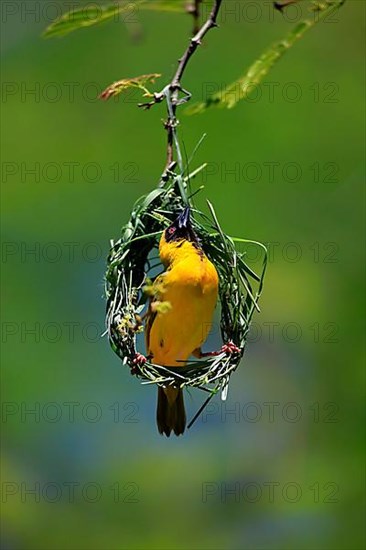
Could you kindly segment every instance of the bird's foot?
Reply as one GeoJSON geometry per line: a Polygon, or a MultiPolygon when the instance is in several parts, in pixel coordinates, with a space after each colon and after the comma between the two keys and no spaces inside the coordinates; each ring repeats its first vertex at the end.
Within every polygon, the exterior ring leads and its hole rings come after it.
{"type": "Polygon", "coordinates": [[[235,354],[240,353],[241,350],[232,342],[230,340],[228,343],[223,345],[219,350],[211,352],[204,352],[199,351],[199,354],[194,354],[200,358],[217,356],[223,353],[231,355],[231,354],[235,354]]]}
{"type": "Polygon", "coordinates": [[[232,341],[227,342],[229,343],[223,345],[219,353],[234,354],[240,353],[240,348],[235,345],[232,341]]]}
{"type": "Polygon", "coordinates": [[[133,364],[137,366],[142,366],[147,362],[147,358],[143,355],[137,352],[133,360],[133,364]]]}

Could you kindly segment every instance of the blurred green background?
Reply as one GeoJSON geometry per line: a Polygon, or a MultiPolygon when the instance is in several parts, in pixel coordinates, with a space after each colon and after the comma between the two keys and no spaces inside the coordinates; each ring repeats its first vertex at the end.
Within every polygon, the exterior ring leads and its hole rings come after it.
{"type": "MultiPolygon", "coordinates": [[[[181,115],[180,136],[190,154],[203,133],[208,133],[192,164],[210,163],[207,173],[194,183],[206,183],[201,202],[210,198],[226,233],[273,244],[259,315],[254,316],[254,332],[242,365],[232,377],[228,400],[223,406],[218,395],[185,437],[162,439],[155,427],[155,388],[140,385],[111,351],[106,338],[100,338],[104,322],[103,279],[110,238],[117,238],[135,200],[155,187],[164,164],[165,136],[161,122],[166,113],[162,104],[145,113],[136,107],[137,95],[106,103],[96,100],[96,93],[120,78],[155,72],[164,74],[155,89],[160,89],[172,73],[188,39],[192,23],[187,15],[135,11],[133,21],[111,23],[76,32],[62,39],[42,40],[39,35],[52,18],[68,7],[62,2],[4,2],[2,21],[2,160],[2,263],[3,275],[2,360],[3,417],[2,486],[3,546],[6,550],[45,549],[363,549],[363,448],[364,257],[362,243],[364,215],[364,1],[349,0],[332,19],[313,28],[271,71],[257,98],[239,104],[234,110],[211,110],[195,118],[181,115]]],[[[210,33],[187,70],[183,83],[197,100],[238,77],[270,43],[284,36],[306,5],[284,17],[270,9],[270,2],[230,2],[223,9],[219,30],[210,33]]],[[[200,408],[204,394],[194,392],[186,397],[189,418],[200,408]]],[[[207,347],[220,345],[216,333],[207,347]]]]}

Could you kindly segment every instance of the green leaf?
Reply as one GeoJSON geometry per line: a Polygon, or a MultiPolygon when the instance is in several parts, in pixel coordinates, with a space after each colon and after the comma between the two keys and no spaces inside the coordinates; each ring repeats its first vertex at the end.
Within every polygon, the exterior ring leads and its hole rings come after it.
{"type": "Polygon", "coordinates": [[[143,4],[141,5],[141,9],[145,10],[156,11],[162,11],[180,13],[186,13],[186,0],[145,0],[143,4]]]}
{"type": "Polygon", "coordinates": [[[63,36],[71,32],[81,28],[93,26],[109,20],[132,22],[137,19],[138,9],[161,11],[180,12],[185,12],[184,0],[140,0],[118,2],[115,0],[113,2],[109,2],[105,5],[99,5],[96,3],[90,4],[77,8],[71,10],[62,15],[50,24],[43,33],[44,38],[48,38],[56,36],[63,36]]]}
{"type": "Polygon", "coordinates": [[[143,210],[147,209],[150,204],[160,195],[166,192],[165,191],[164,189],[157,188],[152,191],[147,195],[142,198],[142,201],[140,205],[139,203],[139,209],[143,210]]]}
{"type": "Polygon", "coordinates": [[[152,74],[142,75],[137,77],[125,79],[120,80],[112,84],[105,89],[100,96],[101,99],[107,100],[111,97],[116,96],[130,88],[135,88],[140,89],[143,93],[143,97],[153,97],[153,93],[148,90],[146,86],[149,84],[154,84],[156,79],[162,75],[157,73],[152,74]]]}
{"type": "Polygon", "coordinates": [[[313,3],[313,16],[298,23],[284,39],[274,44],[261,55],[248,69],[244,75],[222,90],[210,96],[203,102],[193,104],[185,110],[185,114],[195,114],[200,113],[212,106],[228,108],[233,108],[241,100],[246,99],[257,85],[263,80],[270,70],[276,63],[308,30],[340,8],[344,4],[345,0],[319,0],[313,3]]]}
{"type": "Polygon", "coordinates": [[[116,17],[121,13],[131,10],[131,5],[122,5],[114,3],[103,6],[91,5],[87,5],[81,8],[77,8],[69,11],[62,15],[48,26],[42,35],[46,38],[57,36],[62,36],[80,28],[92,26],[98,24],[116,17]]]}

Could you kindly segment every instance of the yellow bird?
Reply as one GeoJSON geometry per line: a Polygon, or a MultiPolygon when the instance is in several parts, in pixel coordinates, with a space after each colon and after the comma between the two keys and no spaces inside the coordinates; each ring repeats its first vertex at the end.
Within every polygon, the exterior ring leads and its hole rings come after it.
{"type": "MultiPolygon", "coordinates": [[[[212,319],[217,300],[219,279],[216,269],[206,256],[194,231],[190,221],[190,210],[188,206],[169,227],[163,232],[159,247],[160,258],[167,270],[157,278],[154,284],[154,297],[150,303],[145,329],[146,335],[146,346],[151,362],[162,366],[183,367],[191,355],[202,357],[201,346],[205,341],[211,328],[212,319]]],[[[159,433],[169,436],[172,430],[177,436],[184,432],[186,421],[182,389],[168,386],[158,388],[157,421],[159,433]]]]}

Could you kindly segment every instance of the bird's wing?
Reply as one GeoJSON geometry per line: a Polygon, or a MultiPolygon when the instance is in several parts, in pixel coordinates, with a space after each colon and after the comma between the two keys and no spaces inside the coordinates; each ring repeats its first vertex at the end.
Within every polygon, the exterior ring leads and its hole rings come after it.
{"type": "Polygon", "coordinates": [[[146,314],[145,329],[144,328],[145,334],[145,340],[146,354],[149,355],[150,353],[150,333],[154,322],[157,315],[157,309],[153,308],[153,304],[160,301],[162,294],[158,291],[159,287],[163,284],[165,272],[156,278],[154,282],[155,289],[157,289],[155,294],[149,298],[148,309],[146,314]]]}
{"type": "Polygon", "coordinates": [[[157,314],[157,311],[153,311],[152,306],[153,303],[158,300],[154,297],[149,298],[148,310],[146,316],[145,327],[144,332],[145,330],[145,340],[146,354],[149,355],[150,353],[150,334],[152,326],[157,314]]]}

